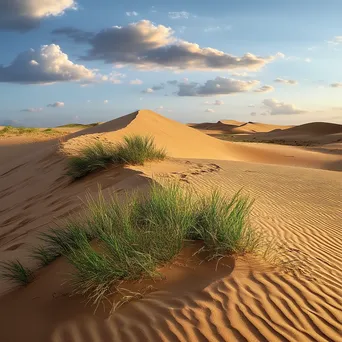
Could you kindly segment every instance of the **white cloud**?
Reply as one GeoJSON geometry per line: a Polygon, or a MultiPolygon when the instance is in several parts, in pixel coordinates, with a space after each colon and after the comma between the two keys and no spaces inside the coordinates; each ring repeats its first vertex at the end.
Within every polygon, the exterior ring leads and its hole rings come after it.
{"type": "Polygon", "coordinates": [[[69,59],[67,54],[63,53],[59,46],[54,44],[49,45],[44,45],[38,50],[31,49],[21,53],[6,67],[0,65],[0,82],[31,84],[48,83],[68,81],[89,80],[93,79],[95,75],[93,71],[88,69],[83,65],[75,64],[71,61],[69,59]]]}
{"type": "Polygon", "coordinates": [[[147,88],[147,89],[142,91],[142,93],[146,93],[145,94],[149,93],[153,93],[155,91],[151,88],[147,88]]]}
{"type": "Polygon", "coordinates": [[[101,81],[105,82],[109,82],[113,84],[121,84],[123,78],[126,78],[126,75],[121,73],[113,72],[110,73],[106,75],[98,75],[101,81]]]}
{"type": "Polygon", "coordinates": [[[274,91],[274,88],[273,87],[268,85],[265,85],[259,88],[254,90],[254,92],[261,93],[266,93],[274,91]]]}
{"type": "Polygon", "coordinates": [[[330,85],[332,88],[342,88],[342,82],[336,82],[338,83],[334,83],[330,85]]]}
{"type": "Polygon", "coordinates": [[[85,60],[102,60],[108,63],[115,63],[121,65],[133,65],[138,68],[145,70],[159,68],[166,68],[180,70],[228,70],[239,69],[260,70],[264,65],[273,61],[277,58],[283,58],[284,54],[278,53],[273,56],[262,57],[247,53],[242,56],[235,56],[209,47],[203,48],[196,44],[179,39],[174,36],[174,32],[171,28],[160,25],[156,26],[148,20],[143,20],[136,23],[132,23],[124,27],[116,26],[103,30],[93,36],[89,41],[91,47],[86,56],[81,57],[85,60]]]}
{"type": "Polygon", "coordinates": [[[248,73],[246,72],[236,72],[232,73],[232,76],[235,77],[247,77],[248,75],[248,73]]]}
{"type": "Polygon", "coordinates": [[[248,105],[249,108],[254,108],[256,106],[253,104],[248,105]]]}
{"type": "Polygon", "coordinates": [[[48,104],[47,107],[51,107],[55,108],[60,107],[64,107],[65,105],[65,103],[63,102],[56,102],[52,104],[48,104]]]}
{"type": "Polygon", "coordinates": [[[193,82],[191,83],[179,82],[178,85],[179,90],[177,94],[179,96],[202,96],[221,95],[225,95],[243,92],[247,91],[259,84],[259,81],[254,80],[250,81],[245,81],[228,78],[222,77],[217,77],[213,80],[207,80],[203,85],[193,82]]]}
{"type": "Polygon", "coordinates": [[[305,58],[304,61],[308,63],[311,63],[313,61],[309,58],[305,58]]]}
{"type": "Polygon", "coordinates": [[[342,36],[336,36],[330,41],[327,42],[332,45],[337,45],[342,44],[342,36]]]}
{"type": "Polygon", "coordinates": [[[190,13],[189,13],[185,11],[181,11],[179,12],[169,12],[168,15],[170,19],[188,19],[190,17],[190,13]]]}
{"type": "Polygon", "coordinates": [[[126,12],[126,15],[129,16],[138,16],[138,13],[136,11],[132,11],[130,12],[126,12]]]}
{"type": "Polygon", "coordinates": [[[214,109],[208,108],[204,110],[206,111],[205,112],[213,113],[216,111],[212,110],[214,109]]]}
{"type": "Polygon", "coordinates": [[[251,112],[250,115],[252,116],[256,116],[258,114],[255,112],[251,112]]]}
{"type": "Polygon", "coordinates": [[[108,104],[110,102],[108,100],[104,100],[104,104],[108,104]]]}
{"type": "Polygon", "coordinates": [[[39,112],[43,111],[43,108],[27,108],[29,109],[24,109],[20,111],[23,112],[31,112],[31,113],[35,112],[39,112]]]}
{"type": "Polygon", "coordinates": [[[298,108],[294,105],[281,102],[275,99],[266,99],[263,101],[263,105],[267,108],[267,113],[268,113],[272,115],[278,115],[297,114],[304,113],[307,111],[298,108]]]}
{"type": "Polygon", "coordinates": [[[295,85],[299,83],[295,80],[281,79],[283,78],[277,78],[273,81],[277,83],[289,84],[287,85],[295,85]]]}
{"type": "Polygon", "coordinates": [[[73,0],[0,0],[0,30],[11,30],[26,31],[38,26],[41,20],[50,16],[58,16],[64,14],[65,10],[70,9],[76,9],[76,2],[73,0]]]}
{"type": "Polygon", "coordinates": [[[143,84],[143,81],[139,79],[134,79],[136,80],[131,80],[130,83],[132,85],[138,85],[143,84]]]}

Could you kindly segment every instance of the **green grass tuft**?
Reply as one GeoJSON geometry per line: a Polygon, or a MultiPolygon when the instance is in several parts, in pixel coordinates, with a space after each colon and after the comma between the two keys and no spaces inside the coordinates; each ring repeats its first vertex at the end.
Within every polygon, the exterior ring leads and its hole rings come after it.
{"type": "Polygon", "coordinates": [[[153,138],[149,137],[135,136],[128,137],[124,137],[124,142],[118,144],[106,143],[98,141],[91,145],[80,151],[79,155],[69,157],[67,174],[74,179],[80,178],[96,170],[102,169],[106,168],[109,164],[121,164],[142,165],[145,161],[161,160],[167,156],[163,149],[159,149],[155,146],[153,138]]]}
{"type": "Polygon", "coordinates": [[[33,279],[33,273],[29,269],[22,265],[20,261],[16,260],[17,261],[10,261],[2,262],[0,265],[0,275],[1,277],[10,281],[18,285],[25,286],[29,284],[33,279]]]}
{"type": "Polygon", "coordinates": [[[185,190],[175,184],[170,184],[164,187],[153,184],[148,195],[142,196],[137,193],[123,199],[113,195],[110,200],[106,202],[101,192],[98,198],[88,198],[87,205],[88,212],[87,223],[97,241],[95,250],[89,242],[75,248],[67,256],[70,263],[76,268],[70,279],[76,294],[87,295],[89,300],[98,304],[100,299],[111,293],[122,280],[137,279],[143,276],[153,277],[157,275],[157,268],[170,261],[181,251],[185,239],[203,240],[206,253],[210,258],[219,257],[236,253],[241,254],[253,252],[261,255],[260,251],[267,246],[265,236],[253,230],[248,221],[252,201],[238,193],[230,200],[217,191],[207,196],[198,196],[193,190],[185,190]]]}

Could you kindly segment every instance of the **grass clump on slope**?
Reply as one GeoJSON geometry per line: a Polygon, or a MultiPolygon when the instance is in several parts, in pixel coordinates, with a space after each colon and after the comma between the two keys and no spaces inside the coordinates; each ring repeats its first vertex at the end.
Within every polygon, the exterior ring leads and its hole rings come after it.
{"type": "Polygon", "coordinates": [[[0,266],[0,277],[8,280],[18,285],[22,285],[23,286],[27,285],[31,282],[33,278],[33,274],[31,270],[24,266],[23,266],[21,262],[17,260],[13,261],[6,261],[1,263],[0,266]]]}
{"type": "Polygon", "coordinates": [[[165,150],[157,148],[152,137],[137,136],[125,136],[122,143],[115,144],[98,141],[80,151],[78,155],[70,157],[68,161],[68,170],[67,174],[74,179],[80,178],[96,170],[105,168],[110,164],[120,164],[143,165],[145,161],[162,160],[167,156],[165,150]]]}
{"type": "Polygon", "coordinates": [[[95,249],[90,241],[85,241],[77,248],[73,248],[67,255],[69,262],[76,268],[71,277],[71,282],[76,294],[86,295],[91,302],[98,304],[100,300],[115,290],[122,280],[138,279],[143,276],[153,277],[158,275],[156,270],[161,266],[170,261],[181,251],[185,240],[203,240],[205,253],[212,258],[233,254],[254,253],[261,254],[267,242],[263,235],[253,230],[249,224],[249,214],[252,203],[248,198],[244,197],[239,193],[230,200],[218,192],[214,192],[207,196],[198,197],[194,191],[185,190],[174,184],[164,187],[153,185],[148,196],[140,196],[136,195],[128,197],[123,201],[114,195],[107,203],[101,195],[97,199],[89,198],[88,203],[88,224],[98,243],[95,249]]]}
{"type": "Polygon", "coordinates": [[[40,236],[46,245],[35,250],[35,257],[42,265],[46,265],[59,255],[64,255],[69,263],[74,267],[69,279],[75,294],[87,296],[89,302],[98,305],[102,299],[119,290],[121,281],[159,276],[158,268],[170,261],[180,252],[187,240],[202,240],[206,257],[217,258],[233,254],[255,253],[262,256],[269,248],[267,237],[250,227],[249,218],[252,202],[248,197],[242,196],[240,192],[230,198],[215,190],[209,195],[199,194],[188,188],[184,189],[174,182],[162,187],[154,183],[147,194],[136,193],[120,197],[115,194],[106,201],[101,191],[96,199],[89,196],[83,221],[70,218],[66,227],[62,229],[54,229],[40,236]]]}

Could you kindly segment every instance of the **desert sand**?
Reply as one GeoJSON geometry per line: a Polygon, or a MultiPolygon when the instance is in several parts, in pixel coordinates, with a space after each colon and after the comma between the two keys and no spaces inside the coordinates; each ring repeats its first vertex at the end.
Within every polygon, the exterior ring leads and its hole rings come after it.
{"type": "MultiPolygon", "coordinates": [[[[64,136],[62,141],[56,139],[31,143],[27,137],[23,145],[20,140],[2,139],[0,146],[0,260],[18,259],[30,267],[36,267],[29,257],[29,247],[37,244],[37,234],[67,216],[80,211],[86,192],[97,194],[99,184],[107,192],[122,192],[148,188],[150,179],[160,182],[173,179],[202,193],[216,187],[231,195],[240,189],[255,199],[251,224],[284,241],[288,259],[296,263],[295,271],[289,273],[249,256],[230,257],[223,260],[216,271],[216,262],[201,263],[185,251],[175,261],[160,270],[167,278],[162,281],[145,281],[125,286],[133,293],[146,290],[145,295],[124,305],[113,313],[99,309],[96,313],[78,297],[70,297],[68,284],[62,282],[69,270],[66,261],[61,258],[39,271],[36,279],[26,287],[13,289],[5,282],[0,282],[0,341],[66,342],[153,341],[340,341],[342,329],[342,258],[341,254],[342,190],[342,158],[340,154],[324,153],[301,147],[232,142],[217,139],[195,129],[163,117],[151,111],[142,110],[112,121],[64,136]],[[124,136],[136,133],[153,136],[157,145],[166,149],[170,158],[165,161],[137,167],[112,167],[72,183],[65,173],[65,157],[60,153],[61,149],[70,154],[76,153],[81,147],[97,140],[116,142],[124,136]]],[[[275,129],[287,132],[297,127],[268,128],[270,132],[275,129]]],[[[234,122],[221,123],[234,126],[234,122]]]]}

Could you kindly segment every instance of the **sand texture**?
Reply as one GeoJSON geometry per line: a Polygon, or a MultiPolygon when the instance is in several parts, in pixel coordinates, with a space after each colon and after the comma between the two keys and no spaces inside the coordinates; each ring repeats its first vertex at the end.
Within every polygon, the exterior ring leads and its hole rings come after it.
{"type": "Polygon", "coordinates": [[[81,297],[70,297],[70,288],[63,280],[70,269],[63,257],[37,272],[37,278],[25,288],[10,289],[9,283],[0,282],[0,342],[32,342],[187,341],[341,341],[342,335],[342,226],[342,176],[342,155],[290,146],[229,142],[214,138],[198,130],[165,118],[150,111],[139,111],[120,118],[67,136],[60,142],[56,140],[35,143],[17,144],[10,140],[0,140],[0,260],[18,259],[35,268],[34,262],[29,257],[29,247],[37,243],[37,233],[46,230],[54,222],[79,211],[87,191],[96,194],[99,185],[106,191],[122,192],[148,188],[151,177],[159,182],[177,180],[201,193],[217,188],[230,195],[241,189],[255,199],[251,220],[254,226],[283,241],[287,259],[294,263],[292,273],[273,267],[249,255],[201,263],[186,250],[173,262],[160,269],[167,279],[160,281],[145,280],[139,283],[126,284],[127,295],[133,296],[138,291],[146,292],[143,297],[127,303],[111,314],[101,308],[94,315],[92,307],[86,306],[81,297]],[[137,133],[153,136],[157,145],[166,148],[170,158],[165,161],[137,167],[111,167],[73,183],[65,174],[65,157],[60,151],[74,154],[89,143],[99,140],[118,142],[123,136],[137,133]]]}

